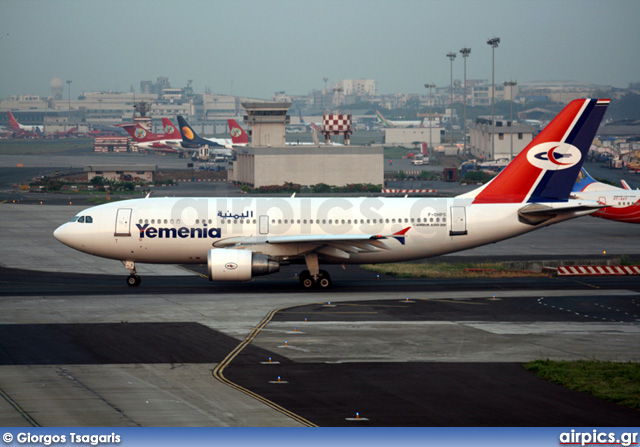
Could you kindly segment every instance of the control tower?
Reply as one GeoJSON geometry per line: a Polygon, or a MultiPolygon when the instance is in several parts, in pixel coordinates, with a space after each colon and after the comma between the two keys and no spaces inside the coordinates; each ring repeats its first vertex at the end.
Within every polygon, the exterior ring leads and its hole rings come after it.
{"type": "Polygon", "coordinates": [[[291,105],[291,102],[245,102],[241,104],[248,114],[243,118],[244,122],[249,128],[248,133],[250,137],[249,147],[285,147],[285,142],[286,124],[290,124],[290,116],[286,114],[291,105]]]}

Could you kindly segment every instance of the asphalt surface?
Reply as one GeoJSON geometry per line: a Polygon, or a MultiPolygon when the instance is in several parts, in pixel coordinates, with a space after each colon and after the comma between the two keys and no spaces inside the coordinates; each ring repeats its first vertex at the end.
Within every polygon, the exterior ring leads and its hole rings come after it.
{"type": "MultiPolygon", "coordinates": [[[[640,413],[543,381],[524,369],[523,363],[537,359],[595,359],[613,361],[640,361],[640,280],[636,277],[593,277],[442,280],[394,278],[351,267],[328,266],[335,284],[331,291],[301,292],[296,275],[301,266],[285,266],[280,273],[245,283],[210,283],[204,276],[204,266],[141,266],[142,286],[133,289],[125,284],[126,272],[120,263],[80,254],[58,243],[50,233],[85,205],[68,205],[64,197],[55,196],[40,207],[38,199],[0,206],[0,419],[8,426],[638,426],[640,413]]],[[[449,261],[531,259],[539,260],[637,258],[640,253],[640,234],[635,226],[586,217],[496,244],[436,259],[449,261]]],[[[221,185],[192,185],[194,194],[228,191],[221,185]]],[[[15,181],[15,171],[0,169],[0,184],[15,181]]]]}
{"type": "MultiPolygon", "coordinates": [[[[637,340],[640,317],[640,284],[623,281],[609,282],[591,279],[581,287],[598,289],[598,294],[551,297],[523,296],[508,298],[478,298],[398,300],[373,299],[369,301],[317,303],[280,309],[262,329],[268,339],[281,325],[290,327],[278,344],[261,338],[262,333],[236,353],[224,371],[224,377],[234,384],[295,414],[298,419],[322,426],[632,426],[640,424],[640,412],[601,401],[585,394],[571,391],[544,381],[524,369],[521,362],[446,361],[448,352],[460,349],[456,342],[443,340],[418,345],[401,331],[419,330],[424,325],[442,323],[462,325],[522,323],[539,327],[547,323],[582,326],[581,337],[589,337],[589,322],[596,320],[618,325],[613,331],[632,330],[637,340]],[[376,324],[393,324],[396,339],[385,342],[394,350],[394,344],[408,343],[416,361],[361,361],[349,351],[364,349],[367,342],[380,343],[379,339],[367,336],[346,348],[347,354],[315,353],[322,361],[305,361],[304,351],[325,349],[323,345],[350,343],[343,331],[331,333],[322,330],[325,325],[365,326],[366,330],[380,331],[376,324]],[[419,361],[420,350],[435,350],[444,361],[419,361]],[[635,294],[619,296],[608,294],[625,286],[634,290],[635,294]]],[[[120,322],[107,323],[0,324],[0,379],[3,366],[64,366],[87,365],[219,364],[240,346],[239,340],[198,322],[120,322]]],[[[64,298],[80,306],[88,298],[93,308],[102,300],[88,289],[102,289],[99,282],[89,286],[81,275],[76,275],[85,288],[85,294],[68,294],[64,298]]],[[[179,288],[181,295],[200,294],[184,284],[195,278],[177,276],[163,293],[169,297],[179,288]]],[[[30,282],[40,284],[28,295],[54,301],[57,295],[46,293],[50,278],[39,276],[30,282]]],[[[371,297],[382,296],[387,290],[398,289],[408,293],[405,280],[398,284],[392,279],[383,279],[371,297]]],[[[464,284],[439,284],[435,281],[415,280],[425,290],[468,289],[464,284]]],[[[505,281],[497,287],[504,291],[536,286],[535,281],[505,281]]],[[[471,289],[488,293],[496,288],[476,283],[471,289]]],[[[130,294],[130,306],[135,307],[141,295],[130,294]]],[[[63,278],[62,282],[74,284],[72,276],[63,278]]],[[[180,387],[179,383],[165,383],[164,387],[180,387]]],[[[479,329],[474,329],[475,338],[484,336],[479,329]]],[[[251,291],[236,299],[250,299],[251,291]]],[[[8,388],[6,378],[0,380],[3,389],[8,388]]],[[[37,401],[36,409],[31,416],[38,421],[37,401]]],[[[5,268],[1,281],[6,284],[5,268]]]]}

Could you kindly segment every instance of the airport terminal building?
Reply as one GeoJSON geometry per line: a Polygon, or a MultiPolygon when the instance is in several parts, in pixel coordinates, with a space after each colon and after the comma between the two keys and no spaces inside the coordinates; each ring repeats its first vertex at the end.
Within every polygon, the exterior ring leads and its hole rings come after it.
{"type": "Polygon", "coordinates": [[[231,181],[252,186],[256,188],[291,183],[307,186],[323,183],[334,186],[344,186],[350,184],[365,184],[382,185],[384,180],[384,168],[383,149],[378,147],[321,144],[285,145],[285,125],[288,120],[287,111],[291,103],[242,103],[248,115],[243,118],[248,127],[252,142],[247,148],[238,148],[237,159],[228,175],[231,181]]]}

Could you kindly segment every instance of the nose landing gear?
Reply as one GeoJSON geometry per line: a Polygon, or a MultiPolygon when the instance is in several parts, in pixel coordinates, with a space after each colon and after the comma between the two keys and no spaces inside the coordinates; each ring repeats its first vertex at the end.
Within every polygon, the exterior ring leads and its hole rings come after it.
{"type": "Polygon", "coordinates": [[[125,267],[129,270],[130,274],[126,279],[127,285],[131,287],[135,287],[139,286],[141,282],[141,278],[137,274],[135,266],[135,262],[126,260],[120,262],[122,262],[125,267]]]}

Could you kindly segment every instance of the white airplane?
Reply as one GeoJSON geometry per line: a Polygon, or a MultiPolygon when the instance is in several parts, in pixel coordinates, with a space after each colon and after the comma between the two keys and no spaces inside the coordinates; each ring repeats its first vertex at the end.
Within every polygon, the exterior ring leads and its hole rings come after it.
{"type": "Polygon", "coordinates": [[[380,124],[384,127],[392,128],[394,127],[398,127],[402,128],[407,127],[423,127],[423,122],[419,120],[406,120],[400,121],[394,120],[394,121],[386,119],[380,112],[376,110],[376,116],[380,124]]]}
{"type": "Polygon", "coordinates": [[[16,136],[26,136],[33,135],[42,136],[44,133],[44,127],[37,125],[24,125],[19,123],[14,116],[9,110],[7,113],[9,120],[10,126],[16,136]]]}
{"type": "Polygon", "coordinates": [[[299,275],[301,286],[326,288],[332,284],[329,274],[320,269],[320,264],[354,264],[405,261],[451,253],[503,240],[563,221],[595,212],[602,206],[593,200],[568,200],[571,191],[610,100],[585,99],[573,101],[496,177],[478,189],[454,198],[265,198],[259,197],[219,198],[146,198],[106,204],[86,209],[55,230],[54,235],[60,242],[85,253],[121,261],[130,273],[126,283],[132,286],[140,285],[135,263],[200,264],[207,263],[209,279],[213,281],[248,281],[254,277],[277,272],[281,264],[305,263],[308,268],[299,275]]]}
{"type": "Polygon", "coordinates": [[[595,200],[605,206],[591,216],[616,221],[640,224],[640,189],[632,190],[627,181],[621,180],[623,188],[619,188],[614,186],[599,182],[592,178],[586,170],[582,169],[579,181],[574,186],[571,198],[591,200],[595,200]]]}

